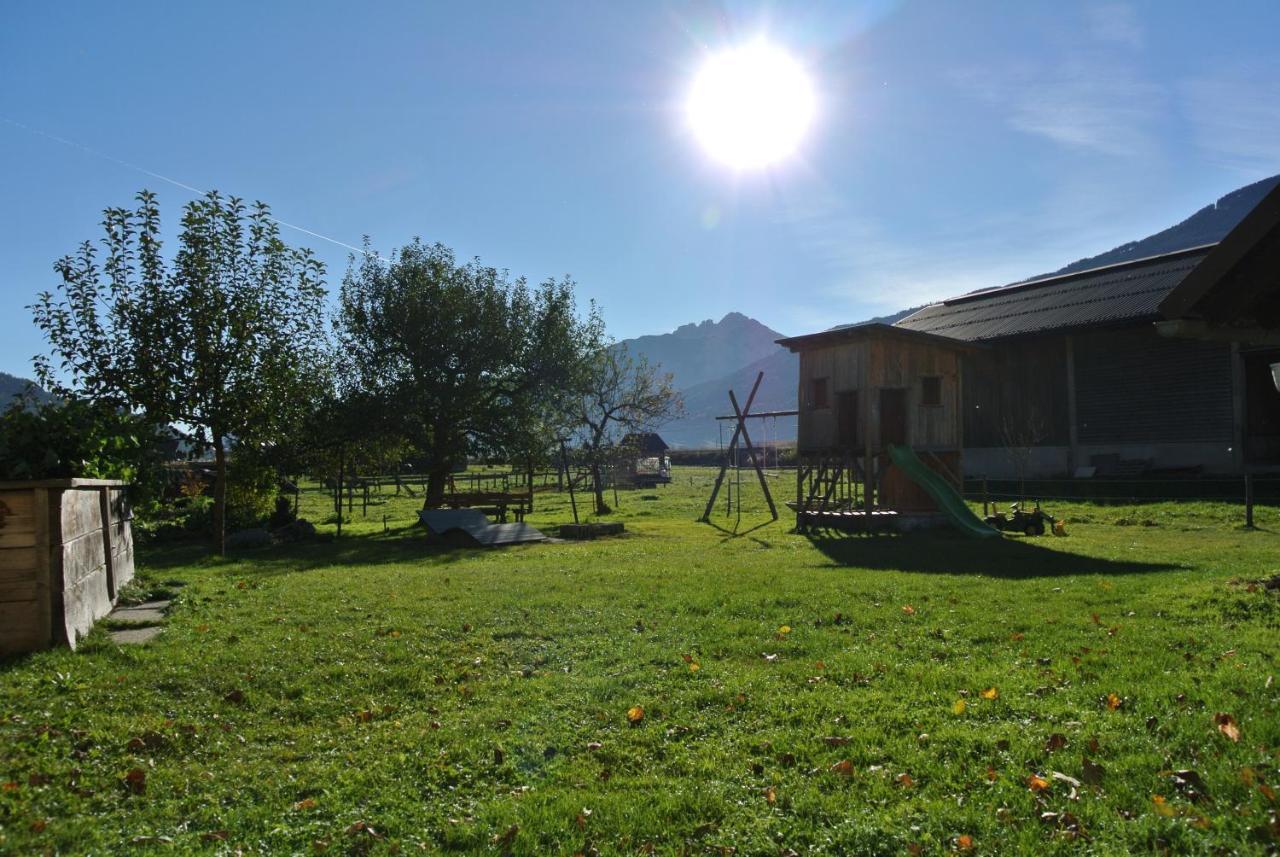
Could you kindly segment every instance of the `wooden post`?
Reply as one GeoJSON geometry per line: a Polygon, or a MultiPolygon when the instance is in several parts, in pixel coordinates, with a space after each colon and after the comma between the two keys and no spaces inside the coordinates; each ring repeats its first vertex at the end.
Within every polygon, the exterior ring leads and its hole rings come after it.
{"type": "Polygon", "coordinates": [[[113,538],[110,501],[110,488],[105,486],[98,489],[100,515],[102,523],[102,536],[104,551],[106,579],[108,595],[113,604],[116,600],[118,593],[113,557],[113,538]]]}
{"type": "Polygon", "coordinates": [[[336,494],[337,502],[336,506],[337,516],[337,538],[341,538],[342,528],[342,504],[341,499],[344,479],[345,467],[345,446],[339,448],[340,457],[339,462],[339,469],[336,490],[336,494]]]}
{"type": "Polygon", "coordinates": [[[989,503],[988,481],[985,475],[982,481],[983,507],[983,514],[985,518],[989,513],[988,509],[989,503]]]}
{"type": "Polygon", "coordinates": [[[1252,474],[1245,473],[1245,494],[1246,528],[1254,529],[1253,501],[1253,485],[1252,474]]]}
{"type": "MultiPolygon", "coordinates": [[[[773,519],[777,520],[779,516],[762,468],[756,455],[755,450],[746,427],[745,412],[740,409],[735,395],[731,389],[729,395],[731,403],[738,418],[740,431],[743,439],[748,458],[756,473],[773,519]]],[[[762,371],[757,379],[762,378],[762,371]]],[[[740,508],[740,495],[739,497],[739,510],[740,508]]]]}
{"type": "Polygon", "coordinates": [[[804,470],[801,463],[797,460],[796,477],[796,489],[795,493],[796,507],[796,523],[795,528],[796,532],[803,532],[802,522],[803,506],[803,490],[804,470]]]}
{"type": "MultiPolygon", "coordinates": [[[[738,414],[737,426],[734,432],[714,484],[713,490],[700,520],[709,521],[714,504],[720,490],[744,423],[742,414],[749,412],[763,377],[763,370],[757,376],[746,402],[745,409],[738,414]]],[[[732,390],[729,396],[733,396],[732,390]]]]}

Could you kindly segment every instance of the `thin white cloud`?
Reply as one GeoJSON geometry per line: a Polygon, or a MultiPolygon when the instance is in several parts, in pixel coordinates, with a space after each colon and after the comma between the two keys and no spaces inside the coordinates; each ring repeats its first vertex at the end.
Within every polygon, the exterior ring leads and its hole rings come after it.
{"type": "Polygon", "coordinates": [[[1124,158],[1148,157],[1160,148],[1156,127],[1168,102],[1163,88],[1139,76],[1128,64],[1108,62],[1101,56],[1078,57],[1051,67],[1026,64],[964,69],[953,73],[952,79],[962,91],[1004,112],[1009,126],[1021,132],[1042,137],[1066,147],[1124,158]]]}
{"type": "Polygon", "coordinates": [[[1218,165],[1252,177],[1272,175],[1280,171],[1280,87],[1280,61],[1269,60],[1263,62],[1237,65],[1217,70],[1211,75],[1189,80],[1180,87],[1181,105],[1196,144],[1218,165]]]}
{"type": "Polygon", "coordinates": [[[1134,7],[1130,3],[1096,3],[1085,8],[1085,15],[1090,35],[1099,42],[1110,43],[1137,50],[1143,49],[1145,42],[1145,33],[1134,7]]]}

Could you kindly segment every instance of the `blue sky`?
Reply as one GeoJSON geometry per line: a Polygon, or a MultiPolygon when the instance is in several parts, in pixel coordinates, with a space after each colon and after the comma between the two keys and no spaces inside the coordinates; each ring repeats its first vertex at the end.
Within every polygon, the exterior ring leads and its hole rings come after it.
{"type": "MultiPolygon", "coordinates": [[[[157,191],[170,226],[192,193],[123,165],[121,160],[185,184],[268,201],[279,218],[352,245],[367,234],[384,251],[418,236],[537,280],[569,273],[602,308],[612,334],[623,339],[738,310],[792,335],[1039,273],[1165,227],[1234,188],[1280,171],[1280,58],[1271,41],[1280,30],[1280,3],[1251,3],[659,3],[50,3],[9,0],[0,20],[0,369],[25,376],[43,343],[24,306],[56,282],[51,263],[86,238],[97,238],[101,208],[125,204],[143,186],[157,191]],[[692,141],[679,106],[706,52],[763,33],[804,60],[819,92],[818,118],[798,156],[761,173],[735,174],[709,159],[692,141]]],[[[331,290],[340,282],[348,250],[287,229],[285,239],[312,247],[328,265],[331,290]]]]}

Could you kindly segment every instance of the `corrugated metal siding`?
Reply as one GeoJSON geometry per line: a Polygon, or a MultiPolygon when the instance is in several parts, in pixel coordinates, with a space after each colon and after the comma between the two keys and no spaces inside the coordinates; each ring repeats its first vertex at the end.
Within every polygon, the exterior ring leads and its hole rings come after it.
{"type": "Polygon", "coordinates": [[[1138,264],[1086,272],[1050,281],[1012,286],[979,295],[971,295],[927,307],[896,323],[900,327],[968,341],[981,341],[1014,336],[1154,319],[1160,303],[1208,253],[1206,249],[1191,253],[1180,253],[1138,264]]]}
{"type": "Polygon", "coordinates": [[[1009,437],[1038,436],[1037,445],[1066,445],[1070,438],[1065,341],[1063,336],[1047,336],[1007,343],[998,348],[966,355],[963,366],[964,442],[968,447],[1003,447],[1009,445],[1009,437]]]}
{"type": "Polygon", "coordinates": [[[1099,331],[1075,337],[1075,361],[1079,442],[1086,444],[1128,444],[1208,442],[1232,443],[1233,425],[1230,347],[1226,344],[1162,338],[1153,330],[1099,331]]]}

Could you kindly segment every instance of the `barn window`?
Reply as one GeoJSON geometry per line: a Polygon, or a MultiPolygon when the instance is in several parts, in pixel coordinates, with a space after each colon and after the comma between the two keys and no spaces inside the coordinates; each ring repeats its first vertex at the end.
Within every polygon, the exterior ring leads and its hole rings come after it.
{"type": "Polygon", "coordinates": [[[939,406],[942,404],[941,385],[941,378],[938,376],[925,376],[921,378],[922,388],[922,393],[921,404],[927,406],[939,406]]]}
{"type": "Polygon", "coordinates": [[[828,393],[828,378],[815,378],[810,380],[809,403],[810,408],[815,409],[820,409],[829,407],[828,393]]]}

